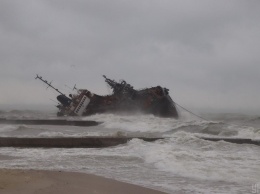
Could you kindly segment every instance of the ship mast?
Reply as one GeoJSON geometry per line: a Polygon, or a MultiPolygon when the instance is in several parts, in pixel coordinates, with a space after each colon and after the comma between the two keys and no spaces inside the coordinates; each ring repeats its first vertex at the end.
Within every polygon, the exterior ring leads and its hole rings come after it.
{"type": "Polygon", "coordinates": [[[50,87],[54,89],[56,91],[62,95],[66,96],[66,95],[59,91],[59,90],[50,84],[53,82],[48,82],[47,80],[43,80],[42,77],[43,76],[38,76],[38,75],[37,73],[35,79],[39,79],[43,82],[49,86],[46,88],[50,87]]]}

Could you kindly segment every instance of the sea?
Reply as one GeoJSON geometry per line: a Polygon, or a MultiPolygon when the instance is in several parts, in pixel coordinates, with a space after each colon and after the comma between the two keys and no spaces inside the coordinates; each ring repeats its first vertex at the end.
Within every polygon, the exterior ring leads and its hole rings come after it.
{"type": "MultiPolygon", "coordinates": [[[[30,125],[0,124],[0,137],[75,137],[98,136],[159,137],[165,137],[154,142],[148,142],[134,138],[127,143],[116,146],[104,148],[15,148],[10,147],[0,148],[0,168],[17,169],[32,169],[77,172],[93,174],[162,191],[170,193],[260,193],[260,146],[248,144],[238,144],[221,141],[215,142],[201,139],[201,137],[219,137],[260,139],[260,116],[256,115],[209,113],[201,114],[202,118],[197,117],[183,110],[179,119],[163,118],[137,113],[132,115],[98,114],[86,117],[67,117],[68,120],[94,120],[102,123],[97,126],[86,127],[72,126],[30,125]]],[[[11,110],[13,111],[0,111],[0,118],[17,119],[57,119],[55,112],[50,112],[11,110]]]]}

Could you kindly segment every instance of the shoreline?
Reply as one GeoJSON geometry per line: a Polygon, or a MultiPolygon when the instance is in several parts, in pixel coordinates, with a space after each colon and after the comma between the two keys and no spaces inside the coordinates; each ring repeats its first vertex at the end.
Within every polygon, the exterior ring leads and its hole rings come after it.
{"type": "Polygon", "coordinates": [[[87,194],[85,193],[94,194],[132,194],[136,193],[149,194],[166,194],[165,192],[159,191],[153,189],[147,188],[140,186],[118,181],[111,179],[95,175],[77,172],[54,171],[42,170],[33,170],[11,169],[0,169],[0,193],[3,194],[46,194],[44,193],[53,194],[59,193],[68,194],[74,193],[81,194],[87,194]]]}

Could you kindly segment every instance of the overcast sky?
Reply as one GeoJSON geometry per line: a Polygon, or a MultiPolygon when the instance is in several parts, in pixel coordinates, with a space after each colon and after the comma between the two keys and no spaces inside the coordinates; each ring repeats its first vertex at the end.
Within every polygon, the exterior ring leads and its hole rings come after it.
{"type": "Polygon", "coordinates": [[[105,94],[109,92],[102,76],[103,74],[115,80],[124,79],[137,89],[147,87],[160,85],[169,88],[171,97],[178,103],[191,110],[211,110],[231,112],[233,111],[260,112],[260,0],[254,0],[147,0],[21,0],[0,0],[0,110],[7,107],[16,108],[28,108],[37,105],[46,105],[45,108],[53,108],[55,104],[50,99],[56,100],[56,92],[50,89],[46,90],[44,83],[34,79],[36,73],[42,76],[66,94],[71,92],[69,88],[77,84],[77,88],[86,88],[98,94],[105,94]]]}

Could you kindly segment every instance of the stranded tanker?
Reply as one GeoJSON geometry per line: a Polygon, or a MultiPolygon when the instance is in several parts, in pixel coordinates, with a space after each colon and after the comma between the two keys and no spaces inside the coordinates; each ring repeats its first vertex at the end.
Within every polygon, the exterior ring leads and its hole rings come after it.
{"type": "Polygon", "coordinates": [[[178,118],[178,112],[174,102],[169,95],[169,89],[159,86],[137,90],[135,89],[131,85],[124,81],[117,82],[108,78],[104,76],[106,83],[111,87],[113,91],[111,95],[107,95],[103,96],[95,94],[91,92],[86,89],[76,89],[76,93],[67,96],[51,85],[51,82],[46,82],[48,81],[42,79],[42,77],[37,75],[35,79],[39,79],[49,86],[61,94],[57,96],[57,100],[61,103],[56,107],[59,109],[57,113],[58,116],[84,116],[91,115],[99,113],[132,113],[139,112],[148,114],[152,114],[156,116],[165,117],[178,118]]]}

